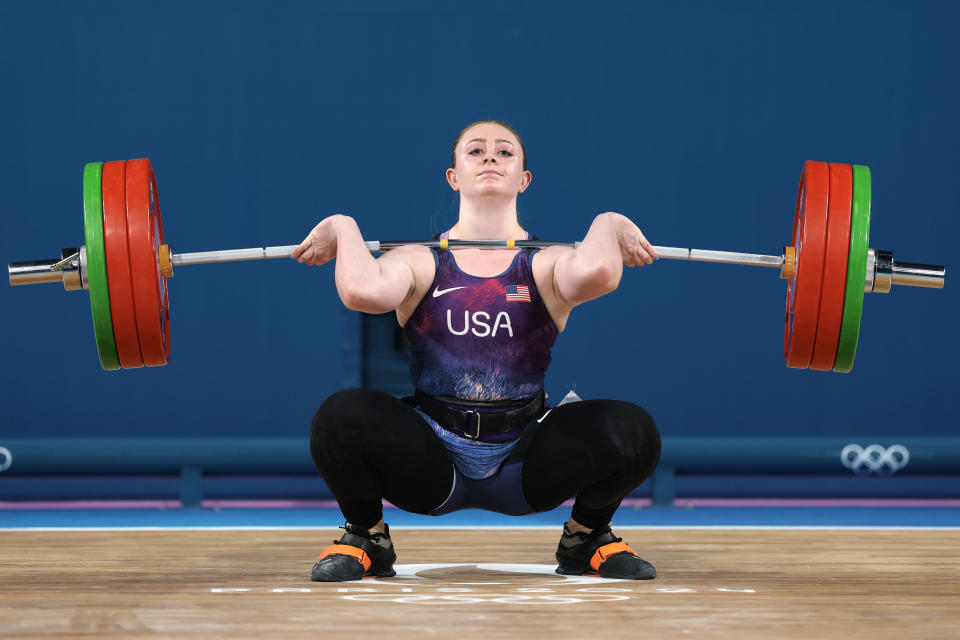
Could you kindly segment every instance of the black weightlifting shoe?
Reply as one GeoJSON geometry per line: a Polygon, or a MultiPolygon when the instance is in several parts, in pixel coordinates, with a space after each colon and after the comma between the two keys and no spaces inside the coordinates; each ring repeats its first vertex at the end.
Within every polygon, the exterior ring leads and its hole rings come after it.
{"type": "Polygon", "coordinates": [[[358,580],[365,576],[392,577],[396,575],[393,566],[396,556],[389,533],[389,527],[385,525],[385,533],[374,533],[348,523],[343,527],[347,532],[331,546],[322,551],[317,562],[312,569],[311,580],[321,582],[336,582],[358,580]]]}
{"type": "Polygon", "coordinates": [[[555,569],[557,574],[568,575],[598,574],[603,578],[633,579],[638,580],[656,578],[656,571],[653,565],[640,558],[622,539],[613,534],[610,525],[587,533],[572,533],[565,524],[556,555],[559,566],[555,569]]]}

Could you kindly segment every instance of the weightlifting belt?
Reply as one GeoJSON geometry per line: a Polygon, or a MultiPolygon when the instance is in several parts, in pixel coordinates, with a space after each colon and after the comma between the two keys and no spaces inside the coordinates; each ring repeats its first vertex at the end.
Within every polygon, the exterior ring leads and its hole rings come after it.
{"type": "Polygon", "coordinates": [[[431,396],[417,389],[414,398],[422,410],[442,427],[465,437],[476,440],[486,436],[496,435],[520,430],[543,411],[545,395],[543,391],[525,404],[518,407],[514,406],[516,401],[487,402],[471,401],[442,396],[431,396]],[[469,408],[459,409],[448,406],[446,402],[469,408]],[[515,408],[499,411],[495,408],[507,405],[515,408]]]}

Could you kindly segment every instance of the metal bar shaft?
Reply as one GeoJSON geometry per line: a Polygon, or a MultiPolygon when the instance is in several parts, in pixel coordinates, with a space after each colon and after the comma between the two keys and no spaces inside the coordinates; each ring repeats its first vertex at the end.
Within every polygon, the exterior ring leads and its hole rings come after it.
{"type": "Polygon", "coordinates": [[[783,266],[784,259],[782,255],[778,256],[735,252],[706,250],[653,246],[660,258],[704,262],[708,262],[779,268],[783,266]]]}
{"type": "MultiPolygon", "coordinates": [[[[660,258],[704,262],[709,262],[780,268],[783,263],[783,257],[779,256],[670,247],[653,246],[660,258]]],[[[171,258],[173,266],[280,258],[290,257],[298,245],[281,246],[176,254],[172,254],[171,258]]],[[[419,245],[436,248],[508,248],[508,241],[452,240],[445,242],[439,240],[425,241],[370,241],[365,243],[369,251],[376,252],[407,245],[419,245]]],[[[512,244],[516,248],[540,248],[552,246],[578,246],[576,242],[536,241],[516,241],[512,244]]]]}
{"type": "Polygon", "coordinates": [[[217,263],[280,258],[289,258],[298,245],[289,245],[287,246],[265,247],[244,249],[226,250],[177,254],[171,255],[171,261],[174,266],[217,263]]]}

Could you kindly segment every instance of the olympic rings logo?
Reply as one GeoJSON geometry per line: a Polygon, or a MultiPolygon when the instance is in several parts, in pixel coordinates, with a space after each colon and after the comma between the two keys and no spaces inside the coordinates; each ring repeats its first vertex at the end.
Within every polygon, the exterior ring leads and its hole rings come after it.
{"type": "Polygon", "coordinates": [[[0,472],[4,472],[12,466],[13,457],[11,452],[5,447],[0,447],[0,472]]]}
{"type": "Polygon", "coordinates": [[[840,456],[842,464],[858,475],[892,475],[907,465],[910,458],[909,450],[905,446],[898,444],[891,445],[888,449],[878,444],[871,444],[865,448],[855,444],[848,444],[842,450],[840,456]]]}
{"type": "Polygon", "coordinates": [[[554,594],[535,595],[529,594],[483,594],[479,593],[435,594],[362,593],[343,596],[344,599],[357,601],[403,603],[438,605],[469,604],[485,603],[533,605],[556,604],[576,604],[580,603],[617,601],[630,599],[628,595],[576,593],[576,595],[554,594]]]}

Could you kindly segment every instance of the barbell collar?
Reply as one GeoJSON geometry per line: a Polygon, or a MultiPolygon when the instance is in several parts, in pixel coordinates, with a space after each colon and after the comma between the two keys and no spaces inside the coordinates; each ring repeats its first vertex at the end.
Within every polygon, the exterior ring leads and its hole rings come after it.
{"type": "Polygon", "coordinates": [[[892,286],[892,278],[894,261],[892,252],[884,250],[875,250],[875,266],[874,281],[872,291],[876,293],[889,293],[892,286]]]}
{"type": "Polygon", "coordinates": [[[87,290],[89,289],[88,271],[87,264],[87,256],[86,245],[81,245],[79,253],[80,257],[79,266],[81,281],[81,285],[82,289],[87,290]]]}
{"type": "Polygon", "coordinates": [[[876,251],[871,248],[868,249],[867,258],[866,273],[864,291],[866,293],[871,293],[874,289],[876,269],[876,251]]]}
{"type": "Polygon", "coordinates": [[[86,272],[85,247],[63,249],[61,253],[61,261],[51,268],[62,271],[63,285],[67,291],[84,289],[83,283],[86,272]]]}
{"type": "Polygon", "coordinates": [[[61,250],[61,260],[60,260],[49,268],[53,271],[57,271],[69,268],[78,268],[79,262],[79,248],[70,248],[61,250]]]}

